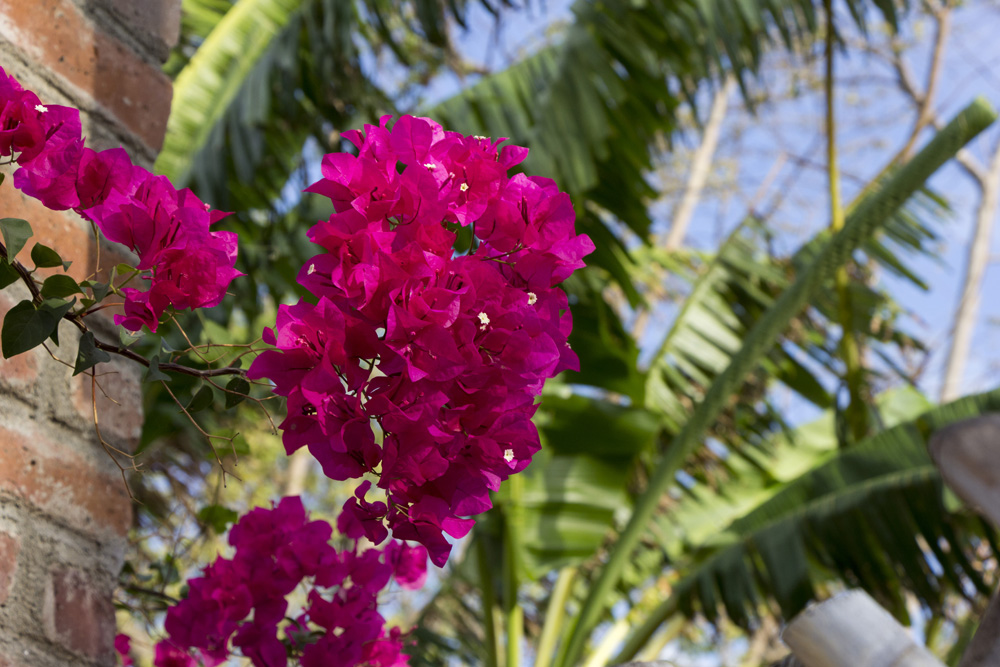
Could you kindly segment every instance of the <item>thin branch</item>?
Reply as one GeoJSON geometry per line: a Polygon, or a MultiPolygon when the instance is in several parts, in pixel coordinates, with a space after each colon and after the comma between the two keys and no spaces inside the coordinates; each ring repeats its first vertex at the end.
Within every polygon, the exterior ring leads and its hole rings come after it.
{"type": "MultiPolygon", "coordinates": [[[[119,469],[122,479],[124,485],[131,501],[138,502],[131,490],[128,483],[126,475],[126,467],[119,462],[115,454],[123,455],[130,463],[132,471],[139,472],[139,467],[135,461],[135,456],[118,448],[113,446],[104,439],[100,428],[98,411],[97,406],[97,390],[98,386],[96,370],[92,368],[88,371],[91,377],[92,391],[92,408],[93,422],[96,434],[100,444],[107,454],[119,469]]],[[[104,392],[103,387],[100,391],[104,392]]]]}
{"type": "Polygon", "coordinates": [[[981,189],[974,233],[967,250],[966,272],[956,313],[940,397],[941,402],[948,402],[961,395],[961,389],[971,347],[972,339],[979,313],[983,281],[990,259],[991,239],[1000,203],[1000,142],[998,142],[991,160],[986,179],[980,182],[981,189]]]}

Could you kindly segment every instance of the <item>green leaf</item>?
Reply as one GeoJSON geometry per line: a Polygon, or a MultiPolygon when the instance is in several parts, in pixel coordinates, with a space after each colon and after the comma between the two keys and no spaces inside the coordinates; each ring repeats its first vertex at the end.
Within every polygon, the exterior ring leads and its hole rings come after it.
{"type": "Polygon", "coordinates": [[[93,367],[99,363],[108,362],[112,359],[108,352],[97,347],[94,333],[91,331],[86,331],[80,338],[79,348],[73,375],[77,375],[80,373],[93,367]]]}
{"type": "Polygon", "coordinates": [[[219,534],[224,533],[229,525],[233,523],[237,520],[238,516],[237,512],[220,505],[209,505],[198,511],[197,516],[199,522],[212,528],[212,530],[219,534]]]}
{"type": "Polygon", "coordinates": [[[12,284],[20,279],[20,276],[11,264],[9,264],[5,259],[0,259],[0,290],[12,284]]]}
{"type": "Polygon", "coordinates": [[[32,248],[31,253],[31,258],[36,268],[50,268],[62,265],[65,270],[69,268],[71,262],[64,262],[58,253],[52,249],[40,243],[36,243],[32,248]]]}
{"type": "Polygon", "coordinates": [[[49,336],[53,343],[57,346],[59,345],[58,332],[58,323],[73,307],[77,303],[75,298],[69,301],[61,298],[46,298],[38,307],[39,312],[45,313],[52,318],[55,324],[49,336]]]}
{"type": "Polygon", "coordinates": [[[250,390],[250,386],[247,380],[241,377],[235,377],[226,385],[226,408],[228,409],[233,407],[244,401],[250,390]]]}
{"type": "Polygon", "coordinates": [[[7,251],[8,260],[13,260],[24,246],[33,233],[30,224],[25,220],[13,218],[4,218],[0,220],[0,228],[7,251]]]}
{"type": "Polygon", "coordinates": [[[4,358],[10,358],[16,355],[30,350],[43,343],[53,332],[58,326],[59,318],[53,316],[52,312],[48,310],[36,309],[33,303],[29,300],[24,300],[9,310],[4,318],[0,338],[4,358]]]}
{"type": "Polygon", "coordinates": [[[93,304],[102,301],[107,295],[110,290],[110,283],[103,283],[91,280],[80,282],[80,286],[88,288],[92,291],[93,297],[93,304]]]}
{"type": "Polygon", "coordinates": [[[124,347],[128,347],[143,337],[142,331],[131,332],[119,326],[119,331],[118,333],[120,342],[124,347]]]}
{"type": "Polygon", "coordinates": [[[49,277],[45,280],[40,290],[41,294],[44,298],[64,298],[77,293],[82,293],[80,287],[73,278],[65,274],[57,274],[49,277]]]}
{"type": "Polygon", "coordinates": [[[210,407],[214,401],[214,394],[212,388],[206,385],[201,388],[194,396],[186,408],[189,413],[195,413],[210,407]]]}
{"type": "Polygon", "coordinates": [[[143,381],[146,382],[153,382],[162,381],[166,382],[171,380],[170,376],[161,371],[159,367],[159,358],[155,356],[150,359],[150,364],[144,376],[143,381]]]}

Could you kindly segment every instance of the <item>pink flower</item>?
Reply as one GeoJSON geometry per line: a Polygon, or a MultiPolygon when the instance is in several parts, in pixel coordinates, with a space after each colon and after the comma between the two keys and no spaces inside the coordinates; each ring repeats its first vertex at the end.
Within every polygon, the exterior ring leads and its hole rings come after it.
{"type": "Polygon", "coordinates": [[[401,587],[407,590],[416,590],[422,588],[427,578],[427,549],[422,546],[410,547],[404,543],[392,542],[387,550],[389,554],[389,558],[395,568],[394,577],[401,587]]]}
{"type": "Polygon", "coordinates": [[[134,662],[130,655],[130,649],[131,640],[129,636],[121,633],[115,637],[114,644],[114,648],[120,660],[123,667],[131,667],[134,663],[134,662]]]}
{"type": "MultiPolygon", "coordinates": [[[[385,634],[385,620],[378,610],[378,597],[394,576],[403,587],[414,587],[426,574],[426,556],[422,548],[411,548],[391,541],[384,549],[336,551],[329,543],[333,529],[326,521],[310,520],[299,498],[290,496],[271,508],[256,508],[241,518],[229,533],[229,543],[236,549],[232,559],[218,558],[201,576],[188,582],[189,595],[168,611],[165,628],[170,638],[158,644],[156,667],[196,665],[187,650],[214,665],[239,652],[257,667],[284,667],[290,654],[301,655],[301,665],[362,665],[394,667],[407,664],[399,629],[385,634]],[[288,596],[302,586],[308,591],[306,608],[295,622],[288,619],[288,596]]],[[[364,488],[357,496],[363,500],[364,488]]]]}
{"type": "Polygon", "coordinates": [[[115,322],[135,332],[144,325],[154,332],[164,312],[170,307],[180,310],[215,306],[222,300],[231,281],[241,274],[234,268],[237,254],[236,234],[210,230],[225,214],[212,210],[187,190],[177,191],[165,177],[156,176],[133,164],[123,149],[113,149],[97,153],[84,147],[78,109],[40,103],[37,97],[0,69],[0,156],[13,156],[20,166],[13,176],[14,186],[54,210],[72,209],[95,224],[108,239],[125,245],[139,256],[138,268],[144,272],[142,280],[125,290],[124,314],[115,316],[115,322]],[[137,289],[145,281],[149,289],[137,289]]]}
{"type": "Polygon", "coordinates": [[[582,257],[594,249],[588,237],[575,234],[573,204],[549,179],[506,174],[528,154],[525,148],[498,146],[502,141],[447,132],[431,119],[402,116],[390,129],[389,118],[344,135],[358,147],[358,155],[336,154],[323,158],[322,179],[308,190],[331,198],[336,212],[310,229],[309,238],[327,252],[308,261],[298,279],[318,300],[280,307],[276,330],[265,332],[265,341],[278,348],[261,354],[250,368],[250,378],[271,378],[277,394],[288,397],[288,417],[281,426],[287,451],[307,446],[330,477],[339,480],[376,473],[387,503],[365,501],[368,485],[346,504],[338,524],[347,535],[381,541],[388,527],[394,536],[423,543],[435,564],[443,565],[455,539],[472,527],[467,517],[491,508],[490,494],[503,480],[527,466],[540,443],[530,417],[545,380],[579,364],[566,340],[573,326],[565,294],[555,286],[583,264],[582,257]],[[459,226],[471,230],[471,247],[455,249],[459,226]],[[381,444],[376,444],[372,423],[380,430],[381,444]]]}

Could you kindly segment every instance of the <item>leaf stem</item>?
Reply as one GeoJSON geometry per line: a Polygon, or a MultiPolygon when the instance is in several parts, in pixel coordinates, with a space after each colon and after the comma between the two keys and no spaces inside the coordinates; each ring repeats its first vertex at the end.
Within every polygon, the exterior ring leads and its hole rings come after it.
{"type": "Polygon", "coordinates": [[[537,648],[535,667],[549,667],[552,663],[557,642],[560,637],[565,619],[566,605],[572,590],[577,574],[577,567],[567,566],[560,570],[547,606],[545,618],[537,648]]]}
{"type": "Polygon", "coordinates": [[[500,625],[491,569],[489,563],[485,540],[481,534],[475,540],[478,573],[480,581],[486,641],[486,667],[499,667],[503,650],[500,640],[500,625]]]}
{"type": "MultiPolygon", "coordinates": [[[[841,351],[845,367],[845,381],[848,389],[849,401],[845,414],[852,442],[861,441],[867,435],[868,419],[864,396],[865,375],[861,360],[861,354],[855,331],[848,268],[844,265],[837,269],[834,278],[838,301],[838,319],[842,330],[841,351]]],[[[827,26],[825,38],[825,128],[827,147],[827,167],[831,232],[836,233],[844,228],[845,216],[841,195],[840,176],[836,143],[836,129],[834,79],[835,47],[836,34],[832,0],[824,0],[824,7],[827,19],[827,26]]]]}
{"type": "Polygon", "coordinates": [[[506,667],[520,667],[521,641],[523,637],[523,611],[518,602],[521,545],[520,534],[523,525],[522,514],[522,498],[524,481],[522,475],[513,475],[506,480],[510,491],[510,501],[504,509],[504,546],[505,550],[504,565],[504,600],[506,616],[507,646],[507,658],[506,667]]]}

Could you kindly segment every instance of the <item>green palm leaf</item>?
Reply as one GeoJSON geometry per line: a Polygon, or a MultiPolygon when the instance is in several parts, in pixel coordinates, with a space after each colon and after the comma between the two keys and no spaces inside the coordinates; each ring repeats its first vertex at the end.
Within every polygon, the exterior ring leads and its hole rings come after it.
{"type": "Polygon", "coordinates": [[[893,212],[966,143],[994,121],[996,114],[985,101],[977,100],[950,123],[914,159],[901,169],[876,192],[864,199],[849,215],[843,230],[829,241],[813,262],[777,300],[747,335],[741,348],[724,371],[718,376],[659,462],[627,525],[620,535],[609,559],[592,585],[580,613],[575,619],[562,665],[575,664],[582,653],[587,636],[602,614],[610,594],[618,583],[633,551],[645,533],[663,495],[673,483],[674,475],[698,448],[707,431],[751,372],[772,348],[787,325],[815,296],[837,268],[860,246],[889,220],[893,212]]]}
{"type": "MultiPolygon", "coordinates": [[[[214,127],[237,94],[250,73],[280,34],[308,0],[243,0],[234,4],[218,21],[185,68],[181,70],[174,83],[174,96],[164,145],[156,164],[157,170],[179,184],[187,184],[193,157],[202,149],[214,127]]],[[[213,15],[209,9],[189,0],[184,7],[187,14],[213,15]]],[[[202,18],[202,29],[207,20],[202,18]]]]}
{"type": "Polygon", "coordinates": [[[971,564],[972,538],[988,528],[981,522],[970,522],[948,512],[943,501],[941,478],[926,449],[930,437],[938,429],[960,420],[1000,410],[1000,389],[937,407],[836,454],[828,460],[787,483],[776,485],[748,511],[730,522],[728,528],[676,564],[680,576],[669,598],[663,601],[632,634],[617,659],[629,660],[667,618],[678,611],[691,615],[698,610],[713,619],[721,606],[732,620],[745,624],[755,615],[762,600],[774,599],[786,619],[795,615],[817,595],[816,583],[834,578],[865,589],[898,615],[905,618],[902,590],[912,591],[922,603],[937,609],[946,589],[966,595],[969,584],[982,594],[990,593],[979,572],[971,564]]]}

